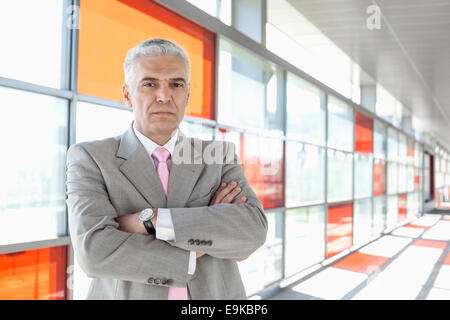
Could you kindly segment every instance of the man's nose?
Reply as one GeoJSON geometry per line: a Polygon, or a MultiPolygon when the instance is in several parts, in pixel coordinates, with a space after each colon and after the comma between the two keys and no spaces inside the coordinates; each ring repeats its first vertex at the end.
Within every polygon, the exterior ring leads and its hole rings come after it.
{"type": "Polygon", "coordinates": [[[157,102],[162,103],[166,103],[170,101],[171,99],[171,94],[169,88],[165,85],[160,85],[156,93],[156,98],[157,102]]]}

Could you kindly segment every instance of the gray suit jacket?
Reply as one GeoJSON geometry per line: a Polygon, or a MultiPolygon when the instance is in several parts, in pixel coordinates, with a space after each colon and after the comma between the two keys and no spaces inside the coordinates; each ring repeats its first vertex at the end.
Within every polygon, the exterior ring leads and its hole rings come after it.
{"type": "Polygon", "coordinates": [[[188,287],[191,299],[247,299],[236,261],[244,260],[265,242],[267,231],[267,220],[261,203],[250,187],[235,153],[233,144],[228,142],[206,141],[187,137],[180,131],[172,158],[167,199],[154,167],[143,146],[135,135],[131,124],[128,130],[120,136],[96,141],[74,144],[69,148],[67,158],[67,201],[69,216],[69,228],[74,251],[80,266],[92,280],[87,299],[167,299],[169,286],[188,287]],[[118,224],[114,219],[123,215],[137,212],[147,207],[170,208],[176,239],[171,243],[157,239],[152,235],[145,235],[118,230],[118,224]],[[242,190],[240,196],[247,196],[246,203],[236,205],[231,203],[207,206],[222,181],[228,182],[237,181],[242,190]],[[214,146],[223,151],[220,163],[205,162],[202,151],[214,146]],[[195,272],[192,276],[187,274],[190,251],[199,251],[207,254],[197,259],[195,272]],[[190,157],[189,164],[176,160],[182,158],[190,157]]]}

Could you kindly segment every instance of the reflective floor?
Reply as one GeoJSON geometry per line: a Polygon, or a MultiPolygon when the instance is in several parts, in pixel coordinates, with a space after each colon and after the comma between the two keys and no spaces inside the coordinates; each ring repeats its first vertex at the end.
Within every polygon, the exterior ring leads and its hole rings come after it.
{"type": "Polygon", "coordinates": [[[421,300],[428,299],[436,300],[441,299],[450,300],[450,209],[430,214],[426,214],[404,226],[399,228],[320,270],[312,273],[289,286],[275,292],[269,296],[262,295],[263,299],[277,300],[281,299],[286,300],[298,299],[303,300],[315,299],[374,300],[383,299],[406,300],[417,299],[421,300]]]}

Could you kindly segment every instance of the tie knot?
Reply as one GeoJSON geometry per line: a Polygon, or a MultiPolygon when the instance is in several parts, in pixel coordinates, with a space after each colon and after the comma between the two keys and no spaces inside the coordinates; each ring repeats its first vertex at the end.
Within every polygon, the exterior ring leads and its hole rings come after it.
{"type": "Polygon", "coordinates": [[[152,156],[152,157],[156,159],[159,162],[167,162],[168,158],[170,157],[170,153],[167,149],[163,148],[157,148],[153,151],[152,156]]]}

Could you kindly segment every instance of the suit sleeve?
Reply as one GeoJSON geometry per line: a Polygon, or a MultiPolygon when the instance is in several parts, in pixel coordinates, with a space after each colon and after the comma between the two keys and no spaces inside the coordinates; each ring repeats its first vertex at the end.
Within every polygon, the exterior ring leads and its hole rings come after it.
{"type": "Polygon", "coordinates": [[[90,277],[109,278],[144,283],[150,278],[171,279],[166,285],[181,287],[185,286],[187,281],[187,274],[190,252],[185,250],[175,247],[164,241],[156,239],[153,235],[146,235],[125,232],[118,230],[118,224],[114,219],[119,216],[110,201],[101,171],[93,159],[81,145],[73,145],[68,149],[67,164],[67,200],[70,234],[75,254],[81,267],[90,277]]]}
{"type": "Polygon", "coordinates": [[[240,261],[245,259],[265,243],[267,232],[267,219],[262,204],[250,186],[246,178],[242,167],[234,151],[234,144],[226,143],[226,154],[222,171],[222,181],[229,182],[236,181],[242,190],[238,197],[247,196],[247,202],[237,205],[232,203],[218,204],[210,206],[187,208],[171,208],[172,219],[174,225],[176,241],[173,245],[183,249],[204,252],[213,257],[240,261]]]}

